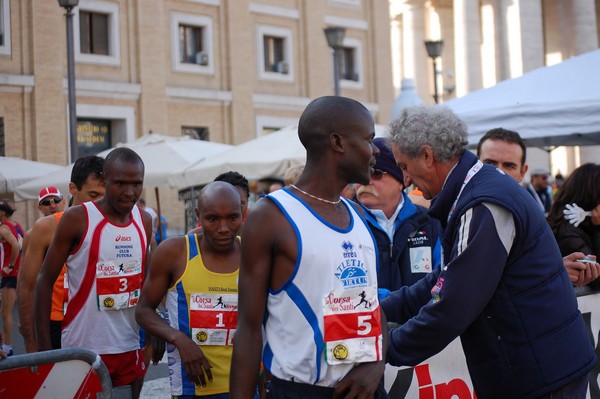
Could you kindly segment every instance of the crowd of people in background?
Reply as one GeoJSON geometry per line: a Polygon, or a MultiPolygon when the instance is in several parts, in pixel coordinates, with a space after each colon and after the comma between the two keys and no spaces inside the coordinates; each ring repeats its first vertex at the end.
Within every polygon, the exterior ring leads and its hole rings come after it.
{"type": "Polygon", "coordinates": [[[474,390],[480,398],[533,397],[583,397],[588,388],[587,374],[597,362],[572,288],[584,286],[600,290],[600,167],[590,162],[552,180],[546,168],[528,169],[526,145],[517,132],[502,128],[492,129],[481,138],[475,154],[467,149],[467,126],[448,108],[427,106],[408,107],[390,126],[390,138],[374,138],[374,120],[363,104],[345,97],[320,97],[309,104],[299,120],[298,135],[307,152],[306,164],[290,167],[282,177],[250,181],[236,170],[221,174],[199,192],[196,211],[199,225],[184,235],[167,237],[167,221],[160,210],[147,206],[143,197],[144,164],[134,150],[119,147],[104,158],[83,156],[74,165],[67,199],[56,187],[42,187],[37,200],[41,216],[26,233],[14,218],[15,204],[0,200],[0,261],[3,334],[0,358],[13,356],[13,308],[17,302],[26,352],[73,347],[89,348],[99,354],[109,370],[113,386],[131,386],[133,399],[139,397],[147,367],[167,355],[173,397],[250,398],[258,397],[327,398],[342,395],[387,398],[383,383],[385,363],[402,366],[419,364],[460,336],[474,390]]]}

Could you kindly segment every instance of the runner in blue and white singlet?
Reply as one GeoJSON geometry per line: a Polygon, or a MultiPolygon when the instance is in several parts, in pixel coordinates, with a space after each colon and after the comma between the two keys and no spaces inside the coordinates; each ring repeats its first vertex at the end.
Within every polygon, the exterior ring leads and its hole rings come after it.
{"type": "Polygon", "coordinates": [[[263,358],[265,366],[274,376],[283,380],[301,382],[313,385],[332,386],[344,377],[357,363],[382,360],[382,339],[377,292],[376,269],[377,256],[373,236],[348,200],[343,200],[351,216],[351,221],[347,229],[339,229],[323,219],[304,201],[286,188],[269,194],[269,198],[275,202],[295,230],[298,249],[298,258],[293,276],[279,291],[269,291],[265,332],[265,347],[263,358]],[[308,331],[312,333],[299,337],[296,331],[308,331]]]}

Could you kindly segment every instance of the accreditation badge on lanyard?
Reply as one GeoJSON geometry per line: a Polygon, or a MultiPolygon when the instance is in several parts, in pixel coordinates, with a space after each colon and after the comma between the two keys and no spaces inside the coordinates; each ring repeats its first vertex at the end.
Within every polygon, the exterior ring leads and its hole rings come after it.
{"type": "Polygon", "coordinates": [[[379,304],[376,287],[370,286],[335,290],[323,298],[325,355],[328,364],[333,365],[340,364],[378,361],[382,359],[382,334],[379,304]]]}
{"type": "Polygon", "coordinates": [[[431,241],[426,231],[420,230],[415,232],[414,232],[407,238],[409,250],[410,258],[411,273],[431,273],[433,268],[432,261],[431,241]]]}

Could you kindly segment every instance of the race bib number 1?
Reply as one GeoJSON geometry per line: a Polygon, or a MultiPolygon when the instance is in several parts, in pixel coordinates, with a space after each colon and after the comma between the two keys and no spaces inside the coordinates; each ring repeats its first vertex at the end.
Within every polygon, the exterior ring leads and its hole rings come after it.
{"type": "Polygon", "coordinates": [[[376,287],[361,287],[349,289],[332,291],[329,295],[323,298],[324,312],[324,337],[327,363],[332,365],[339,364],[378,361],[382,359],[382,337],[380,313],[376,287]]]}
{"type": "Polygon", "coordinates": [[[131,260],[133,261],[121,262],[105,261],[97,264],[96,269],[96,285],[98,300],[98,306],[99,310],[119,310],[133,307],[138,304],[142,281],[142,269],[140,260],[131,260]]]}
{"type": "Polygon", "coordinates": [[[224,346],[233,344],[233,338],[237,325],[237,302],[238,298],[237,294],[215,294],[193,293],[190,296],[190,316],[191,338],[198,345],[220,345],[224,346]]]}

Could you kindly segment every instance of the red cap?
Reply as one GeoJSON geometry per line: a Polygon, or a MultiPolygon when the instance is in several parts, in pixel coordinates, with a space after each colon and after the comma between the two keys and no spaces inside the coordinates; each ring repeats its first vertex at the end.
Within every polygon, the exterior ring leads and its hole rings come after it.
{"type": "Polygon", "coordinates": [[[61,193],[56,187],[50,186],[42,189],[39,194],[38,202],[42,201],[45,198],[51,196],[63,198],[61,193]]]}

